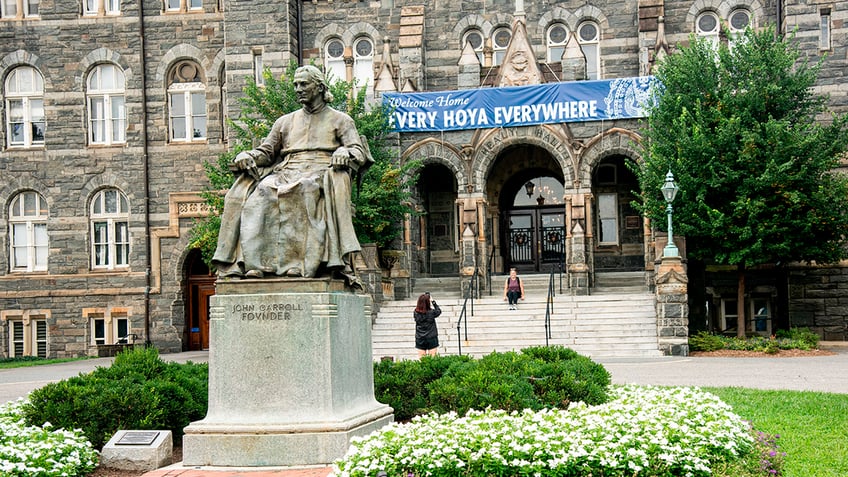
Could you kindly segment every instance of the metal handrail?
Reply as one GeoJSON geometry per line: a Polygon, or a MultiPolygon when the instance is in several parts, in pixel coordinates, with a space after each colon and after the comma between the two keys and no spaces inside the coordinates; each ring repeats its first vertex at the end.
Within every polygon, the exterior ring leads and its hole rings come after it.
{"type": "MultiPolygon", "coordinates": [[[[548,291],[546,299],[545,328],[545,345],[549,347],[549,340],[552,336],[551,331],[551,316],[554,312],[553,300],[555,295],[555,282],[554,269],[551,268],[548,285],[548,291]]],[[[560,282],[561,284],[561,277],[560,282]]]]}
{"type": "Polygon", "coordinates": [[[487,279],[488,295],[491,296],[492,294],[492,265],[496,252],[496,248],[492,246],[492,250],[487,261],[487,265],[486,270],[487,274],[486,279],[487,279]]]}
{"type": "Polygon", "coordinates": [[[457,332],[458,354],[462,356],[462,340],[460,328],[464,324],[464,338],[467,342],[468,337],[467,328],[468,305],[470,299],[470,316],[474,316],[474,298],[476,287],[478,284],[479,267],[475,267],[469,286],[465,293],[464,302],[457,321],[457,332]]]}

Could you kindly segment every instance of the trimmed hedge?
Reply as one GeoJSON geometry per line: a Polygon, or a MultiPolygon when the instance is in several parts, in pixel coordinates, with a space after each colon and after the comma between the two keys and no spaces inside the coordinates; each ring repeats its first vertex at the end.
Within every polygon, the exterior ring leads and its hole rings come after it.
{"type": "Polygon", "coordinates": [[[478,360],[466,357],[448,356],[426,357],[420,361],[382,362],[375,364],[375,394],[378,400],[394,407],[396,420],[404,421],[421,414],[454,411],[462,415],[470,409],[484,409],[488,407],[510,410],[553,408],[566,408],[571,402],[580,401],[590,404],[599,404],[607,401],[610,375],[601,365],[563,346],[525,348],[520,352],[492,353],[478,360]]]}
{"type": "Polygon", "coordinates": [[[208,368],[206,364],[189,363],[185,364],[167,363],[161,360],[156,348],[134,348],[118,354],[111,367],[98,367],[95,371],[62,381],[49,384],[32,392],[23,410],[27,424],[40,426],[48,421],[58,428],[81,429],[95,448],[100,449],[120,429],[170,429],[177,440],[181,438],[184,426],[205,416],[208,397],[208,368]]]}

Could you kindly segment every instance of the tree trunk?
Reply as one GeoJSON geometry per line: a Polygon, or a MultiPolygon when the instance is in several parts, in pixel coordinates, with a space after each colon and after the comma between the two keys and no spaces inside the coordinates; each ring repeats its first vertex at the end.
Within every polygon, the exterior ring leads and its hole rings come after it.
{"type": "Polygon", "coordinates": [[[745,268],[744,264],[739,264],[737,268],[738,279],[737,300],[737,337],[742,339],[746,338],[745,319],[745,268]]]}

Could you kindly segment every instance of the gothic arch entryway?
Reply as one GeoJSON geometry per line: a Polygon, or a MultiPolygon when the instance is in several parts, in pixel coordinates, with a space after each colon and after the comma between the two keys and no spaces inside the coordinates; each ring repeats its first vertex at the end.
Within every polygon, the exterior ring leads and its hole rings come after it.
{"type": "Polygon", "coordinates": [[[210,273],[209,269],[203,261],[199,249],[190,251],[186,259],[186,271],[187,275],[186,286],[186,324],[184,346],[188,350],[203,350],[209,348],[209,298],[215,294],[215,283],[216,277],[210,273]]]}
{"type": "Polygon", "coordinates": [[[419,234],[419,269],[423,276],[454,276],[458,274],[459,268],[456,257],[459,235],[456,204],[457,198],[457,181],[450,169],[443,164],[429,163],[420,170],[417,186],[418,202],[422,208],[418,226],[419,234]]]}
{"type": "Polygon", "coordinates": [[[565,265],[565,218],[563,174],[553,157],[544,149],[529,145],[520,145],[505,149],[495,162],[488,180],[489,190],[498,189],[497,201],[500,220],[498,235],[500,271],[505,273],[513,266],[521,273],[547,272],[565,265]]]}

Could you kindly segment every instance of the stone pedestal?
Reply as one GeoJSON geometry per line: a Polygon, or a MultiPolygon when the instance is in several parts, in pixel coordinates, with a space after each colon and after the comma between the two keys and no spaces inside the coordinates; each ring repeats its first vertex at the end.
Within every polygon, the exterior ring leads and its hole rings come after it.
{"type": "Polygon", "coordinates": [[[657,268],[656,284],[658,340],[659,347],[664,355],[689,356],[688,340],[688,281],[681,257],[677,256],[671,257],[663,256],[657,268]]]}
{"type": "Polygon", "coordinates": [[[352,437],[367,434],[393,421],[392,409],[374,399],[369,297],[345,291],[342,281],[326,279],[267,279],[219,282],[210,309],[209,406],[206,418],[187,426],[183,440],[183,465],[188,466],[235,466],[239,467],[327,465],[345,454],[352,437]]]}

